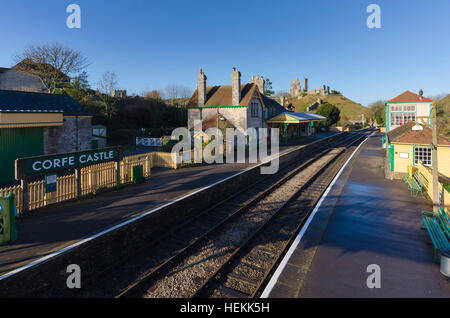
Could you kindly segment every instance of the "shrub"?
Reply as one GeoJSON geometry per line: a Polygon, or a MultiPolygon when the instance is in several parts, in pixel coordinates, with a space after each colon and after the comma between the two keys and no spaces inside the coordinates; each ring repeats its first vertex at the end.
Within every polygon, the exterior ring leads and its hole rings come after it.
{"type": "Polygon", "coordinates": [[[327,118],[327,120],[323,122],[322,122],[321,126],[324,126],[329,127],[335,124],[339,121],[340,117],[340,110],[335,106],[331,104],[325,103],[320,106],[317,112],[318,114],[323,116],[327,118]]]}

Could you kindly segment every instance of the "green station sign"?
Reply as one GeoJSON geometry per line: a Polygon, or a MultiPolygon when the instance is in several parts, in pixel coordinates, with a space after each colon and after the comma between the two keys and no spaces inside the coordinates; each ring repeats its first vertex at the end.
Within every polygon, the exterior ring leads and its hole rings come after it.
{"type": "Polygon", "coordinates": [[[54,172],[62,171],[70,169],[80,168],[101,163],[122,160],[122,154],[121,147],[112,147],[108,148],[77,152],[34,157],[17,159],[15,162],[15,175],[17,180],[19,180],[32,176],[47,174],[54,172]]]}

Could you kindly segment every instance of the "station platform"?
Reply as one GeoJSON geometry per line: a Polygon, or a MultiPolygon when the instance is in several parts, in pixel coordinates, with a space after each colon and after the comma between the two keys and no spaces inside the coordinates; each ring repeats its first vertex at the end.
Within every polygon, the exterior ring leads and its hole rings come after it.
{"type": "Polygon", "coordinates": [[[450,280],[441,275],[439,265],[433,262],[433,247],[429,242],[427,231],[420,228],[420,214],[422,210],[431,210],[432,204],[424,198],[412,198],[407,186],[401,181],[392,181],[384,178],[384,164],[385,150],[381,148],[381,133],[376,133],[367,140],[341,172],[320,205],[318,205],[308,221],[306,229],[301,232],[273,277],[263,297],[279,298],[344,297],[381,297],[385,298],[412,297],[450,297],[450,280]],[[368,266],[375,263],[380,269],[380,288],[368,288],[366,281],[373,271],[367,272],[368,266]]]}
{"type": "MultiPolygon", "coordinates": [[[[0,247],[0,279],[21,267],[27,266],[61,251],[67,247],[82,243],[87,239],[112,228],[116,225],[175,201],[210,185],[218,182],[250,168],[256,164],[236,164],[225,164],[205,165],[177,170],[161,169],[152,169],[151,178],[144,184],[128,186],[118,191],[110,191],[91,198],[46,207],[23,216],[16,221],[19,239],[15,242],[0,247]]],[[[322,133],[310,138],[299,139],[297,146],[285,147],[280,147],[280,155],[294,148],[331,136],[336,133],[322,133]]]]}

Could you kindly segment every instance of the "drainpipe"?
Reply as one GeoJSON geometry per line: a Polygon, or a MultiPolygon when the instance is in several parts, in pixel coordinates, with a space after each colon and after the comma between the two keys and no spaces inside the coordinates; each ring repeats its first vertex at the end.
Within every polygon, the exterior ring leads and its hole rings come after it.
{"type": "Polygon", "coordinates": [[[76,116],[76,151],[80,150],[79,149],[78,142],[79,129],[78,124],[78,116],[76,116]]]}

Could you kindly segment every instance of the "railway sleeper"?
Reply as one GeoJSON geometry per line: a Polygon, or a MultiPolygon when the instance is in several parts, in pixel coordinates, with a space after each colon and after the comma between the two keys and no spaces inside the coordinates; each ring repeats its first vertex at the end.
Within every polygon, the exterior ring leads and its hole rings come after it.
{"type": "Polygon", "coordinates": [[[249,298],[250,296],[250,294],[244,293],[241,292],[227,287],[225,286],[219,286],[217,289],[218,292],[221,297],[222,295],[227,298],[249,298]]]}

